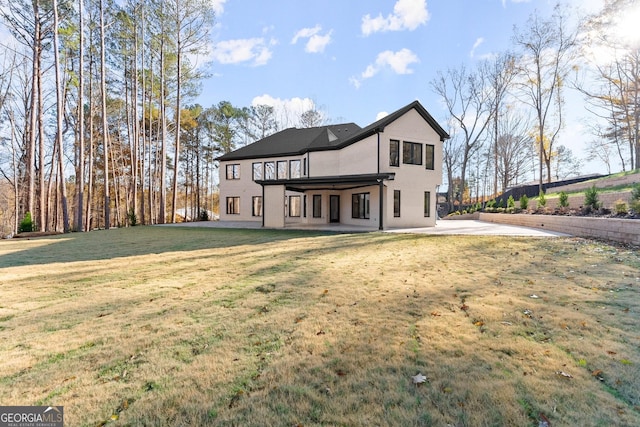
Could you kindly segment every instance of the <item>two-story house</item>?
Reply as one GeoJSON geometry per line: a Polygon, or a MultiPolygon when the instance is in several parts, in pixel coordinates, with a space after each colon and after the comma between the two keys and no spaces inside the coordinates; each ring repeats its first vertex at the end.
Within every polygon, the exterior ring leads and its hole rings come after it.
{"type": "Polygon", "coordinates": [[[293,128],[284,130],[218,158],[220,165],[220,221],[262,221],[263,227],[280,228],[290,224],[328,224],[335,223],[374,227],[379,229],[435,226],[437,188],[442,182],[442,163],[443,141],[450,137],[420,103],[416,101],[363,128],[351,123],[301,129],[293,128]]]}

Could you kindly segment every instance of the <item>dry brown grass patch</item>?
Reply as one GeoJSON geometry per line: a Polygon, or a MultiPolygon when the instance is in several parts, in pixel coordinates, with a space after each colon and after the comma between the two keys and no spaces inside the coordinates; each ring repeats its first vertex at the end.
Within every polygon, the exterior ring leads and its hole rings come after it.
{"type": "Polygon", "coordinates": [[[580,239],[545,239],[486,237],[439,237],[379,234],[335,235],[283,232],[137,227],[133,229],[0,243],[0,336],[0,400],[4,405],[64,404],[69,425],[95,425],[108,422],[117,425],[537,425],[545,416],[555,425],[640,425],[640,317],[640,255],[638,251],[580,239]],[[410,378],[421,371],[429,381],[415,386],[410,378]]]}

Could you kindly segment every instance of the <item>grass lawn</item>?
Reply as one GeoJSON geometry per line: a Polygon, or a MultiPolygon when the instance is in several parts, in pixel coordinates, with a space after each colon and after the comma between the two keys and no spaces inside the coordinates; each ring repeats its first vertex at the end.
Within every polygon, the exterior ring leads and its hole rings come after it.
{"type": "Polygon", "coordinates": [[[355,426],[386,425],[409,426],[537,426],[548,420],[554,426],[640,426],[640,251],[582,239],[560,238],[553,239],[385,234],[329,234],[308,232],[157,227],[134,228],[0,242],[0,405],[65,405],[66,426],[86,425],[355,426]],[[411,382],[418,372],[427,378],[421,385],[411,382]]]}

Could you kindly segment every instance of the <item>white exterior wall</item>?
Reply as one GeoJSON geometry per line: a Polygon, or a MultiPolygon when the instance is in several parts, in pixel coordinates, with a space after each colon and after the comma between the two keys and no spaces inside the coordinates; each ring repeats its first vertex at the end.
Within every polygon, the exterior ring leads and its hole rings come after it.
{"type": "Polygon", "coordinates": [[[436,199],[437,187],[442,184],[442,144],[440,137],[415,110],[411,110],[385,128],[384,132],[380,134],[381,139],[380,172],[395,172],[395,180],[387,182],[387,193],[385,197],[385,228],[435,226],[437,214],[436,207],[436,199]],[[403,163],[403,142],[422,143],[422,165],[416,165],[403,163]],[[389,166],[390,139],[400,141],[399,167],[389,166]],[[426,169],[425,160],[426,154],[425,145],[434,145],[434,170],[426,169]],[[424,191],[431,191],[431,200],[430,217],[424,217],[424,191]],[[400,217],[394,217],[394,190],[400,190],[400,217]]]}
{"type": "Polygon", "coordinates": [[[343,175],[349,175],[377,173],[377,136],[373,135],[356,143],[346,147],[341,150],[333,150],[314,152],[309,153],[309,169],[310,177],[317,177],[343,175]]]}

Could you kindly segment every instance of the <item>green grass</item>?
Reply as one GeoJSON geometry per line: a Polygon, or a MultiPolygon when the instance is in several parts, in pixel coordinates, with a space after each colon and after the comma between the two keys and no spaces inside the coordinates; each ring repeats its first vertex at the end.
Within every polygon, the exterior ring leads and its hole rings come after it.
{"type": "Polygon", "coordinates": [[[155,227],[135,228],[0,242],[0,328],[0,402],[5,405],[64,405],[68,425],[157,425],[260,426],[264,425],[347,426],[384,425],[538,425],[542,414],[554,425],[640,425],[640,255],[639,251],[571,237],[554,239],[386,234],[335,234],[316,232],[155,227]],[[423,384],[413,385],[411,378],[419,372],[429,379],[423,384]]]}

